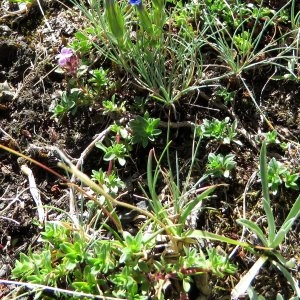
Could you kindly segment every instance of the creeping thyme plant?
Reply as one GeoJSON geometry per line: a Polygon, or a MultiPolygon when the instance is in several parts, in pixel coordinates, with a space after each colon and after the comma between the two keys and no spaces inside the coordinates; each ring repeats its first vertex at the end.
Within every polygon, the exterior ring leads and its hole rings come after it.
{"type": "MultiPolygon", "coordinates": [[[[65,89],[50,109],[53,116],[60,123],[65,117],[80,118],[80,107],[96,108],[97,113],[109,124],[103,134],[99,134],[91,145],[101,166],[85,175],[81,170],[81,159],[76,166],[62,153],[60,165],[72,179],[67,181],[74,207],[59,220],[47,221],[38,241],[38,246],[27,253],[21,253],[12,271],[12,277],[34,285],[36,298],[71,299],[105,297],[117,299],[188,299],[195,289],[199,299],[209,299],[217,282],[231,282],[232,291],[227,291],[235,300],[244,294],[257,295],[251,286],[254,273],[243,275],[234,259],[237,249],[246,253],[254,263],[255,275],[267,261],[284,275],[295,295],[300,296],[299,288],[292,272],[295,266],[284,258],[280,248],[299,215],[299,196],[285,212],[284,221],[279,224],[272,206],[272,198],[281,189],[298,191],[299,171],[271,157],[267,163],[267,149],[279,143],[279,137],[273,130],[263,136],[261,142],[253,136],[245,134],[243,124],[234,113],[235,104],[245,95],[266,125],[270,123],[249,87],[249,79],[258,68],[275,68],[271,80],[279,80],[277,76],[288,73],[299,79],[296,68],[290,69],[293,54],[300,47],[295,38],[299,29],[299,15],[293,17],[295,28],[279,37],[275,29],[267,44],[263,39],[262,33],[272,31],[278,22],[287,26],[287,4],[295,8],[295,1],[290,1],[277,11],[269,9],[260,0],[251,5],[240,1],[210,0],[200,1],[134,0],[126,1],[102,0],[69,0],[86,16],[88,27],[75,34],[72,42],[57,53],[58,72],[63,73],[66,83],[65,89]],[[234,154],[246,145],[251,144],[258,158],[252,165],[254,187],[263,193],[256,193],[260,216],[246,216],[246,204],[243,205],[243,216],[232,220],[243,228],[235,234],[223,233],[207,225],[213,217],[224,223],[217,208],[211,206],[216,203],[223,204],[236,170],[242,169],[241,160],[234,154]],[[200,110],[192,118],[180,107],[187,104],[200,110]],[[204,50],[213,53],[213,62],[203,56],[204,50]],[[195,104],[199,96],[205,107],[195,104]],[[129,90],[135,90],[131,96],[125,93],[129,90]],[[208,156],[203,155],[204,149],[208,150],[208,156]]],[[[245,188],[244,198],[248,197],[249,180],[245,188]]]]}

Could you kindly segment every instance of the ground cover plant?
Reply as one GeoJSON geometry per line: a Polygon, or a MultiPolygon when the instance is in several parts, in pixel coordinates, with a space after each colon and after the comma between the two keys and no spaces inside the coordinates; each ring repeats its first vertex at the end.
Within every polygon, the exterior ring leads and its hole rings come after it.
{"type": "Polygon", "coordinates": [[[275,1],[204,0],[194,1],[154,0],[115,0],[11,1],[1,2],[0,79],[1,160],[0,237],[0,299],[296,299],[300,298],[299,223],[300,200],[299,191],[299,126],[300,122],[299,65],[300,4],[295,0],[275,1]]]}

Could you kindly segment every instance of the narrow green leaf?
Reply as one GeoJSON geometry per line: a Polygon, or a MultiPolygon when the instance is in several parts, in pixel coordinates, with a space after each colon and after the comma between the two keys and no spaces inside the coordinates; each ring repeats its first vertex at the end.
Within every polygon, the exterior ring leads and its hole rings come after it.
{"type": "Polygon", "coordinates": [[[276,296],[276,300],[284,300],[284,299],[281,294],[277,294],[276,296]]]}
{"type": "Polygon", "coordinates": [[[112,33],[118,42],[121,42],[124,36],[124,32],[125,28],[124,23],[124,19],[119,5],[116,1],[110,0],[106,0],[105,3],[105,15],[107,19],[109,27],[112,33]]]}
{"type": "Polygon", "coordinates": [[[269,189],[268,184],[268,170],[266,154],[266,143],[267,142],[263,141],[260,154],[260,169],[261,179],[263,198],[263,205],[267,218],[269,234],[268,239],[270,243],[274,240],[275,236],[275,222],[273,214],[270,205],[269,189]]]}
{"type": "Polygon", "coordinates": [[[153,38],[153,29],[151,21],[147,12],[143,7],[137,9],[138,16],[140,20],[141,24],[143,28],[150,36],[150,38],[153,38]]]}
{"type": "Polygon", "coordinates": [[[214,186],[207,189],[202,193],[198,196],[185,207],[179,219],[179,224],[184,224],[187,218],[196,205],[201,201],[210,195],[215,189],[215,187],[214,186]]]}
{"type": "Polygon", "coordinates": [[[283,257],[282,254],[277,251],[273,251],[272,255],[273,254],[276,258],[276,261],[282,265],[285,266],[287,266],[288,262],[288,260],[283,257]]]}
{"type": "Polygon", "coordinates": [[[280,229],[277,233],[274,240],[271,244],[270,246],[273,248],[276,248],[282,243],[291,227],[296,219],[297,218],[293,218],[283,224],[280,229]]]}
{"type": "Polygon", "coordinates": [[[300,298],[300,290],[299,286],[297,282],[292,276],[290,273],[284,266],[277,262],[273,260],[272,261],[273,265],[275,265],[283,274],[292,287],[298,298],[299,296],[300,298]]]}
{"type": "Polygon", "coordinates": [[[203,239],[211,240],[215,240],[226,243],[234,245],[236,245],[247,248],[247,249],[251,249],[251,245],[250,245],[247,243],[236,240],[229,238],[216,234],[210,232],[199,230],[189,230],[183,234],[183,238],[203,239]]]}
{"type": "Polygon", "coordinates": [[[266,261],[268,260],[268,257],[263,255],[264,256],[259,257],[259,258],[246,274],[241,278],[239,282],[234,288],[231,293],[231,299],[240,299],[241,296],[246,292],[250,285],[253,280],[266,261]]]}
{"type": "Polygon", "coordinates": [[[260,173],[261,177],[262,189],[264,199],[270,203],[269,193],[268,182],[268,170],[266,158],[266,145],[265,140],[262,144],[260,155],[260,173]]]}
{"type": "Polygon", "coordinates": [[[154,198],[155,198],[156,194],[154,190],[153,189],[153,179],[152,162],[153,154],[154,150],[152,149],[151,149],[148,156],[147,169],[147,182],[151,197],[154,198]]]}
{"type": "Polygon", "coordinates": [[[275,232],[276,228],[274,216],[269,202],[268,202],[264,197],[262,201],[263,203],[264,211],[265,211],[267,219],[268,225],[268,236],[269,246],[274,241],[275,237],[275,232]]]}
{"type": "MultiPolygon", "coordinates": [[[[171,226],[173,225],[170,219],[169,217],[168,219],[168,214],[160,201],[156,192],[156,184],[160,171],[159,166],[161,159],[164,154],[164,151],[158,162],[153,175],[152,166],[152,161],[154,153],[154,149],[151,149],[149,153],[147,165],[147,178],[148,188],[150,192],[151,200],[149,203],[151,206],[156,217],[157,217],[164,220],[161,221],[169,223],[167,224],[171,226]]],[[[171,231],[175,232],[173,228],[172,227],[171,231]]],[[[167,148],[169,145],[168,143],[167,148]]]]}
{"type": "Polygon", "coordinates": [[[248,229],[252,232],[256,234],[263,244],[263,245],[267,247],[268,245],[268,241],[265,236],[265,235],[259,226],[255,223],[250,220],[246,219],[238,219],[237,222],[239,224],[246,227],[248,229]]]}
{"type": "Polygon", "coordinates": [[[289,213],[285,221],[282,226],[285,226],[285,224],[287,221],[288,223],[290,219],[295,219],[293,218],[297,219],[299,217],[300,213],[300,196],[298,196],[289,213]]]}

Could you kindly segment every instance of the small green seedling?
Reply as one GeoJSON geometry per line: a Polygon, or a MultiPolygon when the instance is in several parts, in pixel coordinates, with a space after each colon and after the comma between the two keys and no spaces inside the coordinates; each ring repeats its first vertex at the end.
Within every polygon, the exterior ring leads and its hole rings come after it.
{"type": "Polygon", "coordinates": [[[88,81],[88,83],[90,83],[92,87],[98,90],[100,89],[100,90],[107,86],[109,81],[107,77],[107,71],[102,68],[98,68],[100,69],[94,69],[89,72],[91,76],[91,77],[88,81]]]}
{"type": "Polygon", "coordinates": [[[237,133],[237,123],[236,119],[231,125],[230,123],[230,119],[231,118],[227,117],[223,120],[213,119],[212,120],[204,119],[202,124],[196,128],[196,134],[201,138],[207,138],[220,140],[221,142],[225,144],[229,144],[232,142],[234,142],[240,145],[242,145],[240,141],[236,139],[237,133]]]}
{"type": "Polygon", "coordinates": [[[101,185],[106,192],[111,194],[112,196],[116,196],[119,190],[120,189],[124,189],[125,185],[123,181],[116,175],[115,171],[113,171],[109,174],[108,174],[101,169],[97,170],[99,171],[93,170],[92,169],[92,174],[91,178],[101,185]]]}
{"type": "Polygon", "coordinates": [[[154,141],[157,136],[161,134],[161,130],[157,128],[159,124],[160,120],[161,119],[150,118],[148,112],[146,112],[144,116],[145,117],[138,116],[129,123],[129,125],[132,131],[132,143],[134,144],[138,143],[142,144],[143,148],[147,146],[149,141],[154,141]]]}
{"type": "Polygon", "coordinates": [[[220,89],[216,91],[215,95],[218,96],[223,99],[224,103],[227,105],[232,102],[233,102],[233,101],[235,97],[236,92],[232,91],[234,92],[230,92],[225,88],[224,87],[220,88],[220,89]]]}
{"type": "Polygon", "coordinates": [[[266,142],[267,146],[269,144],[279,144],[280,142],[278,138],[278,134],[276,130],[272,130],[274,131],[270,131],[263,134],[265,137],[266,142]]]}
{"type": "Polygon", "coordinates": [[[228,178],[230,175],[230,171],[234,169],[236,167],[236,163],[234,160],[235,155],[231,154],[224,156],[222,154],[218,154],[210,153],[208,157],[208,162],[206,174],[211,175],[214,177],[220,177],[225,176],[223,177],[228,178]]]}
{"type": "Polygon", "coordinates": [[[62,93],[60,101],[52,108],[51,109],[52,114],[53,112],[53,117],[57,117],[59,118],[65,115],[66,113],[71,112],[72,116],[76,113],[77,109],[77,104],[79,100],[80,94],[81,93],[79,89],[72,89],[70,93],[64,92],[62,93]]]}
{"type": "Polygon", "coordinates": [[[92,30],[88,28],[83,32],[76,32],[74,36],[74,39],[70,46],[72,46],[70,47],[76,51],[78,51],[82,54],[81,55],[87,54],[92,50],[93,46],[93,44],[89,35],[89,31],[91,31],[92,30]]]}
{"type": "Polygon", "coordinates": [[[242,33],[234,36],[233,38],[233,42],[239,52],[245,55],[250,51],[252,50],[253,46],[253,44],[251,40],[251,34],[247,31],[243,31],[242,33]]]}
{"type": "Polygon", "coordinates": [[[289,170],[281,163],[279,162],[274,158],[272,158],[268,164],[268,183],[270,190],[274,195],[277,194],[278,189],[281,184],[284,183],[286,188],[290,188],[296,190],[300,189],[299,188],[297,182],[298,178],[299,178],[297,174],[291,174],[289,170]]]}
{"type": "Polygon", "coordinates": [[[108,115],[110,115],[112,118],[113,116],[114,115],[119,115],[125,112],[126,112],[125,103],[125,101],[121,103],[117,103],[115,99],[115,95],[114,94],[110,100],[103,100],[103,103],[102,101],[104,111],[103,114],[108,115]]]}
{"type": "Polygon", "coordinates": [[[127,154],[127,150],[124,144],[117,143],[113,143],[112,145],[108,147],[104,146],[101,142],[97,142],[99,143],[96,143],[96,147],[100,149],[104,152],[104,158],[102,158],[106,161],[110,161],[117,160],[121,166],[124,166],[126,162],[125,156],[126,158],[127,154]]]}

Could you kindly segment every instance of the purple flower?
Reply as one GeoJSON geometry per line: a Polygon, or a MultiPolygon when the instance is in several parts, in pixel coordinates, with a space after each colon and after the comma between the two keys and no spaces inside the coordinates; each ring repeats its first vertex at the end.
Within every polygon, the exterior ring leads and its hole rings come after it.
{"type": "Polygon", "coordinates": [[[61,53],[57,55],[56,58],[60,59],[58,60],[58,64],[62,67],[66,65],[69,60],[74,54],[73,50],[69,48],[63,47],[60,52],[61,53]]]}
{"type": "Polygon", "coordinates": [[[58,59],[58,63],[60,67],[64,68],[68,73],[72,74],[76,73],[79,63],[79,59],[71,48],[63,47],[60,52],[56,57],[58,59]]]}
{"type": "Polygon", "coordinates": [[[140,0],[129,0],[130,4],[133,5],[140,5],[142,1],[140,0]]]}

